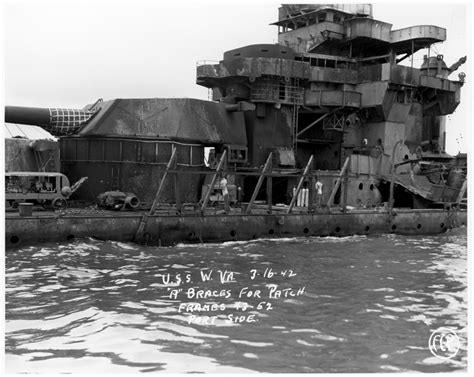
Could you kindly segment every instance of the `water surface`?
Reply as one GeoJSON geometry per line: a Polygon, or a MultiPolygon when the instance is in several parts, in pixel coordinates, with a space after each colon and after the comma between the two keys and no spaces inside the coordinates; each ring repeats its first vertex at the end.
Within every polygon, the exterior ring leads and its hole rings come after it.
{"type": "Polygon", "coordinates": [[[163,372],[172,373],[201,372],[285,372],[289,373],[320,372],[385,372],[400,371],[445,372],[467,369],[467,229],[459,229],[437,236],[407,236],[389,235],[369,237],[275,239],[202,245],[182,245],[166,248],[140,246],[126,243],[80,240],[67,244],[51,244],[6,251],[6,371],[12,373],[108,373],[163,372]],[[440,327],[454,328],[461,339],[461,349],[452,360],[444,361],[433,356],[427,347],[431,332],[440,327]],[[218,271],[228,271],[223,278],[231,281],[221,283],[218,271]],[[201,273],[208,274],[212,271],[212,280],[204,282],[201,273]],[[176,298],[170,295],[173,289],[181,289],[176,298]],[[197,307],[203,311],[185,312],[197,307]]]}

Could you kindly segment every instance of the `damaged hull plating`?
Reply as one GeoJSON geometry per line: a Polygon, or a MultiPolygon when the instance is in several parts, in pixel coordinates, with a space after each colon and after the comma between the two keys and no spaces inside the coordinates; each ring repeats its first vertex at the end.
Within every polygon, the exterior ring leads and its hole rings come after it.
{"type": "MultiPolygon", "coordinates": [[[[234,241],[270,237],[345,236],[357,234],[362,235],[386,233],[409,234],[437,234],[454,227],[467,225],[467,211],[427,209],[429,210],[397,209],[391,217],[387,212],[378,212],[363,210],[346,213],[284,214],[220,215],[210,216],[184,216],[174,215],[160,216],[154,215],[149,217],[140,242],[152,245],[171,245],[182,242],[189,243],[234,241]]],[[[143,215],[138,212],[126,212],[116,213],[104,212],[103,214],[87,215],[70,214],[63,215],[45,214],[21,217],[16,214],[9,214],[6,219],[6,237],[7,247],[22,246],[38,242],[54,241],[59,242],[70,241],[76,238],[91,237],[104,240],[133,241],[143,215]]]]}

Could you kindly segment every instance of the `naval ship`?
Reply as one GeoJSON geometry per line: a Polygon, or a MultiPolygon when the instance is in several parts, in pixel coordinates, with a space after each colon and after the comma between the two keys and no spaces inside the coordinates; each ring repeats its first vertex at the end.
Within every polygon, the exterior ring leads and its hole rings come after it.
{"type": "Polygon", "coordinates": [[[48,241],[67,241],[83,237],[161,245],[255,239],[264,237],[329,236],[382,233],[433,234],[467,224],[467,179],[466,158],[446,154],[446,116],[453,113],[459,104],[465,73],[452,74],[467,60],[464,56],[448,66],[443,55],[434,54],[431,45],[446,41],[446,29],[431,25],[422,25],[393,30],[392,24],[374,19],[371,4],[283,4],[278,10],[278,20],[271,24],[278,29],[278,43],[243,46],[226,52],[218,62],[197,62],[195,83],[209,89],[209,100],[178,98],[123,99],[98,100],[79,109],[5,107],[5,125],[36,125],[56,136],[58,141],[6,139],[5,213],[5,241],[8,248],[48,241]],[[421,66],[415,67],[413,56],[419,50],[425,55],[421,66]]]}

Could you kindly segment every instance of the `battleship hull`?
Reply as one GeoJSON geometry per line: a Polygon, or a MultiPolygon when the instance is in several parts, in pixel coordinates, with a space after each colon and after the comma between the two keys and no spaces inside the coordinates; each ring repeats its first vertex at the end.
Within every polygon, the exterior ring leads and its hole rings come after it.
{"type": "Polygon", "coordinates": [[[358,210],[360,211],[303,214],[281,214],[215,215],[211,216],[191,215],[186,216],[174,215],[161,216],[157,215],[149,216],[141,238],[135,241],[136,233],[143,216],[141,212],[107,212],[92,214],[34,214],[30,216],[20,216],[16,214],[7,214],[5,225],[6,248],[18,247],[45,242],[59,242],[70,241],[74,239],[91,237],[99,239],[128,242],[133,241],[151,245],[172,245],[183,242],[189,243],[233,241],[272,237],[336,236],[363,235],[387,233],[408,234],[438,234],[454,227],[465,226],[467,222],[467,211],[457,210],[426,209],[422,210],[406,209],[398,209],[391,216],[387,211],[358,210]]]}
{"type": "MultiPolygon", "coordinates": [[[[446,41],[446,29],[432,25],[413,26],[394,30],[392,24],[374,19],[370,5],[284,4],[274,25],[278,27],[278,43],[249,45],[226,51],[219,62],[197,62],[195,83],[209,90],[213,100],[182,98],[118,98],[105,101],[101,99],[80,109],[5,107],[5,122],[39,125],[59,137],[60,171],[72,182],[88,176],[87,182],[70,195],[84,209],[96,204],[108,209],[121,207],[113,198],[131,194],[142,202],[133,212],[110,212],[73,210],[36,213],[30,216],[6,213],[6,244],[12,246],[48,241],[64,241],[84,237],[165,245],[181,242],[214,242],[272,237],[317,236],[338,236],[379,233],[434,234],[466,224],[467,183],[467,169],[456,164],[453,157],[446,153],[446,116],[453,113],[459,104],[465,75],[461,72],[456,80],[448,78],[467,60],[463,57],[448,67],[442,55],[430,56],[431,45],[446,41]],[[421,66],[415,68],[413,54],[422,49],[428,50],[421,66]],[[112,197],[112,206],[103,201],[95,199],[112,197]],[[155,212],[166,206],[174,210],[155,212]],[[181,210],[192,205],[193,212],[181,210]],[[220,213],[223,204],[228,214],[220,213]]],[[[7,179],[6,191],[10,195],[25,193],[45,203],[46,180],[29,173],[30,179],[7,179]]],[[[31,146],[31,157],[41,162],[46,159],[44,148],[31,146]]],[[[15,161],[18,153],[9,152],[6,161],[15,161]]],[[[38,165],[38,172],[47,169],[43,163],[38,165]]],[[[55,193],[63,192],[64,187],[57,187],[55,193]]]]}

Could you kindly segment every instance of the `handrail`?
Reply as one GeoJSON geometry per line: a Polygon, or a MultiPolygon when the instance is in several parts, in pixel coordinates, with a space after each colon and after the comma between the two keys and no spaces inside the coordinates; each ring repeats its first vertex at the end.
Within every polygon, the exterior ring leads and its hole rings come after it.
{"type": "Polygon", "coordinates": [[[200,60],[196,62],[196,66],[198,67],[204,65],[215,65],[219,64],[219,61],[211,60],[200,60]]]}

